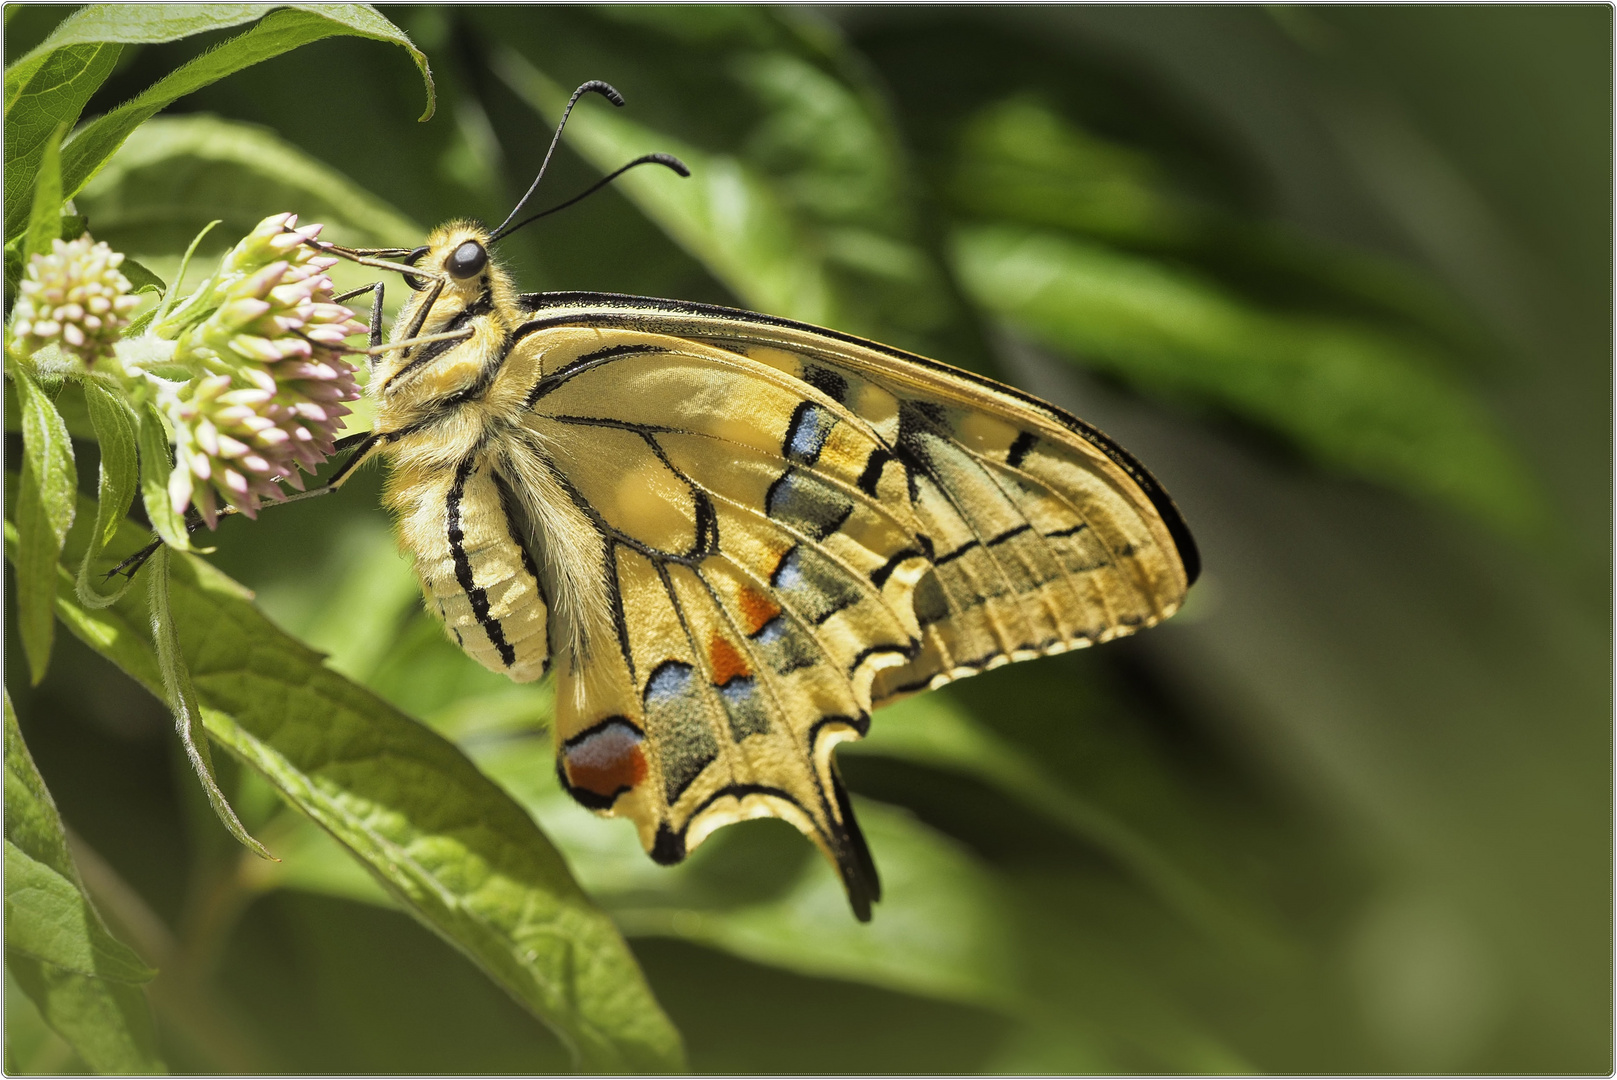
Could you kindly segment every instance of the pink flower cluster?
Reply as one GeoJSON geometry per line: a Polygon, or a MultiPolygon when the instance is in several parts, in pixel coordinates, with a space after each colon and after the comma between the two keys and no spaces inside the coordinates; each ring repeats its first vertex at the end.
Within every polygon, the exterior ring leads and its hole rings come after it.
{"type": "Polygon", "coordinates": [[[209,373],[164,394],[162,404],[175,430],[176,465],[169,482],[170,499],[179,512],[194,504],[210,528],[215,526],[221,501],[252,517],[264,500],[284,500],[283,481],[302,491],[300,471],[312,473],[333,453],[336,435],[350,411],[343,403],[360,397],[354,366],[344,358],[343,340],[367,330],[350,309],[332,301],[333,285],[324,272],[337,260],[316,255],[304,241],[319,235],[319,224],[297,228],[295,215],[269,217],[224,258],[219,270],[197,293],[157,327],[158,335],[176,339],[176,361],[198,363],[209,373]]]}

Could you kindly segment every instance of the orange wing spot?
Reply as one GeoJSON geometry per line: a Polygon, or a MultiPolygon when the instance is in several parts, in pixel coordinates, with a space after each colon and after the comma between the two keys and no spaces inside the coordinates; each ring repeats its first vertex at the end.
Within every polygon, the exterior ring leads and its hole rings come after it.
{"type": "Polygon", "coordinates": [[[740,591],[739,598],[747,634],[751,637],[782,612],[782,608],[766,596],[750,588],[743,587],[740,591]]]}
{"type": "Polygon", "coordinates": [[[640,735],[624,727],[613,725],[564,750],[568,783],[573,787],[608,799],[623,789],[634,787],[646,777],[647,763],[639,745],[640,735]]]}
{"type": "Polygon", "coordinates": [[[724,686],[735,678],[751,675],[751,670],[737,649],[729,641],[715,633],[711,639],[709,649],[713,683],[718,686],[724,686]]]}

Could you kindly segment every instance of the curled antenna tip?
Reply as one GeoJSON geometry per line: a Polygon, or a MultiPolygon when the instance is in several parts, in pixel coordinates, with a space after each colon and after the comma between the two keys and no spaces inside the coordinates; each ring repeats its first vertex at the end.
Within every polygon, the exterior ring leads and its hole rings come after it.
{"type": "Polygon", "coordinates": [[[655,153],[647,156],[645,160],[649,163],[653,162],[667,167],[681,176],[688,178],[691,174],[690,169],[679,159],[672,155],[664,153],[655,153]]]}
{"type": "Polygon", "coordinates": [[[641,165],[656,164],[666,167],[684,177],[690,176],[690,170],[677,157],[661,152],[644,155],[622,166],[587,189],[562,203],[533,215],[514,225],[504,225],[489,237],[491,243],[535,221],[573,205],[609,184],[622,174],[641,165]]]}
{"type": "Polygon", "coordinates": [[[594,92],[606,97],[615,107],[623,107],[626,103],[622,95],[610,84],[601,80],[590,80],[580,86],[574,95],[574,99],[586,92],[594,92]]]}

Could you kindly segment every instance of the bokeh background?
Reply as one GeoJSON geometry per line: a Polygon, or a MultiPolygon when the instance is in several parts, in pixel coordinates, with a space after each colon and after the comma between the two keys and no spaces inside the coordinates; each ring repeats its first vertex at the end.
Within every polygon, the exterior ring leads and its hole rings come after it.
{"type": "MultiPolygon", "coordinates": [[[[1135,452],[1172,492],[1199,541],[1206,570],[1183,614],[1138,639],[993,672],[875,716],[875,734],[841,759],[891,894],[868,931],[855,925],[806,840],[769,821],[727,829],[678,872],[644,861],[622,823],[600,823],[558,798],[550,778],[547,689],[510,687],[461,658],[421,612],[367,470],[338,497],[226,524],[213,557],[284,627],[332,654],[332,664],[455,739],[536,815],[626,934],[699,1072],[1611,1071],[1611,9],[1607,7],[829,7],[811,9],[383,7],[432,61],[440,108],[421,125],[422,82],[402,50],[351,38],[315,43],[187,96],[137,135],[77,203],[94,233],[171,279],[180,251],[207,220],[224,218],[213,253],[268,213],[292,209],[354,242],[414,243],[418,230],[457,215],[498,221],[534,175],[562,92],[588,77],[612,81],[630,106],[585,105],[545,184],[550,204],[639,152],[673,149],[694,166],[691,188],[656,170],[512,238],[502,249],[526,289],[596,289],[740,304],[864,333],[1015,382],[1084,416],[1135,452]]],[[[64,634],[48,680],[32,689],[8,632],[6,678],[28,742],[81,848],[86,876],[132,940],[166,940],[183,962],[152,989],[169,1065],[179,1071],[536,1072],[567,1067],[555,1038],[458,954],[416,924],[251,776],[226,775],[247,822],[284,860],[272,868],[239,851],[200,800],[159,703],[64,634]]],[[[84,115],[106,112],[226,34],[127,48],[84,115]]],[[[14,991],[5,995],[8,1072],[82,1068],[14,991]]],[[[20,57],[73,8],[7,7],[5,50],[20,57]]],[[[79,446],[81,477],[93,491],[94,446],[79,446]]]]}

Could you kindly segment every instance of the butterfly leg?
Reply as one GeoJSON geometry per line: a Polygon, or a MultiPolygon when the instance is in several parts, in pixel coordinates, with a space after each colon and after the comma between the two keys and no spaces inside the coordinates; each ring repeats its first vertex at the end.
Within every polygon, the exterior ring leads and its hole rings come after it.
{"type": "MultiPolygon", "coordinates": [[[[334,449],[335,454],[351,449],[355,452],[343,463],[325,484],[289,496],[276,505],[301,501],[336,492],[380,442],[380,437],[372,433],[360,433],[338,440],[334,449]]],[[[158,538],[107,572],[106,577],[110,578],[121,573],[131,579],[140,568],[162,545],[162,540],[158,538]]],[[[201,516],[194,508],[186,514],[186,526],[188,534],[198,531],[205,525],[201,516]]],[[[227,505],[219,510],[220,517],[240,513],[235,507],[227,505]]]]}
{"type": "MultiPolygon", "coordinates": [[[[363,294],[368,291],[373,292],[372,308],[369,323],[369,347],[374,350],[380,347],[382,340],[382,312],[385,286],[381,280],[334,297],[333,302],[339,303],[363,294]]],[[[374,365],[375,354],[373,353],[371,361],[374,365]]]]}

